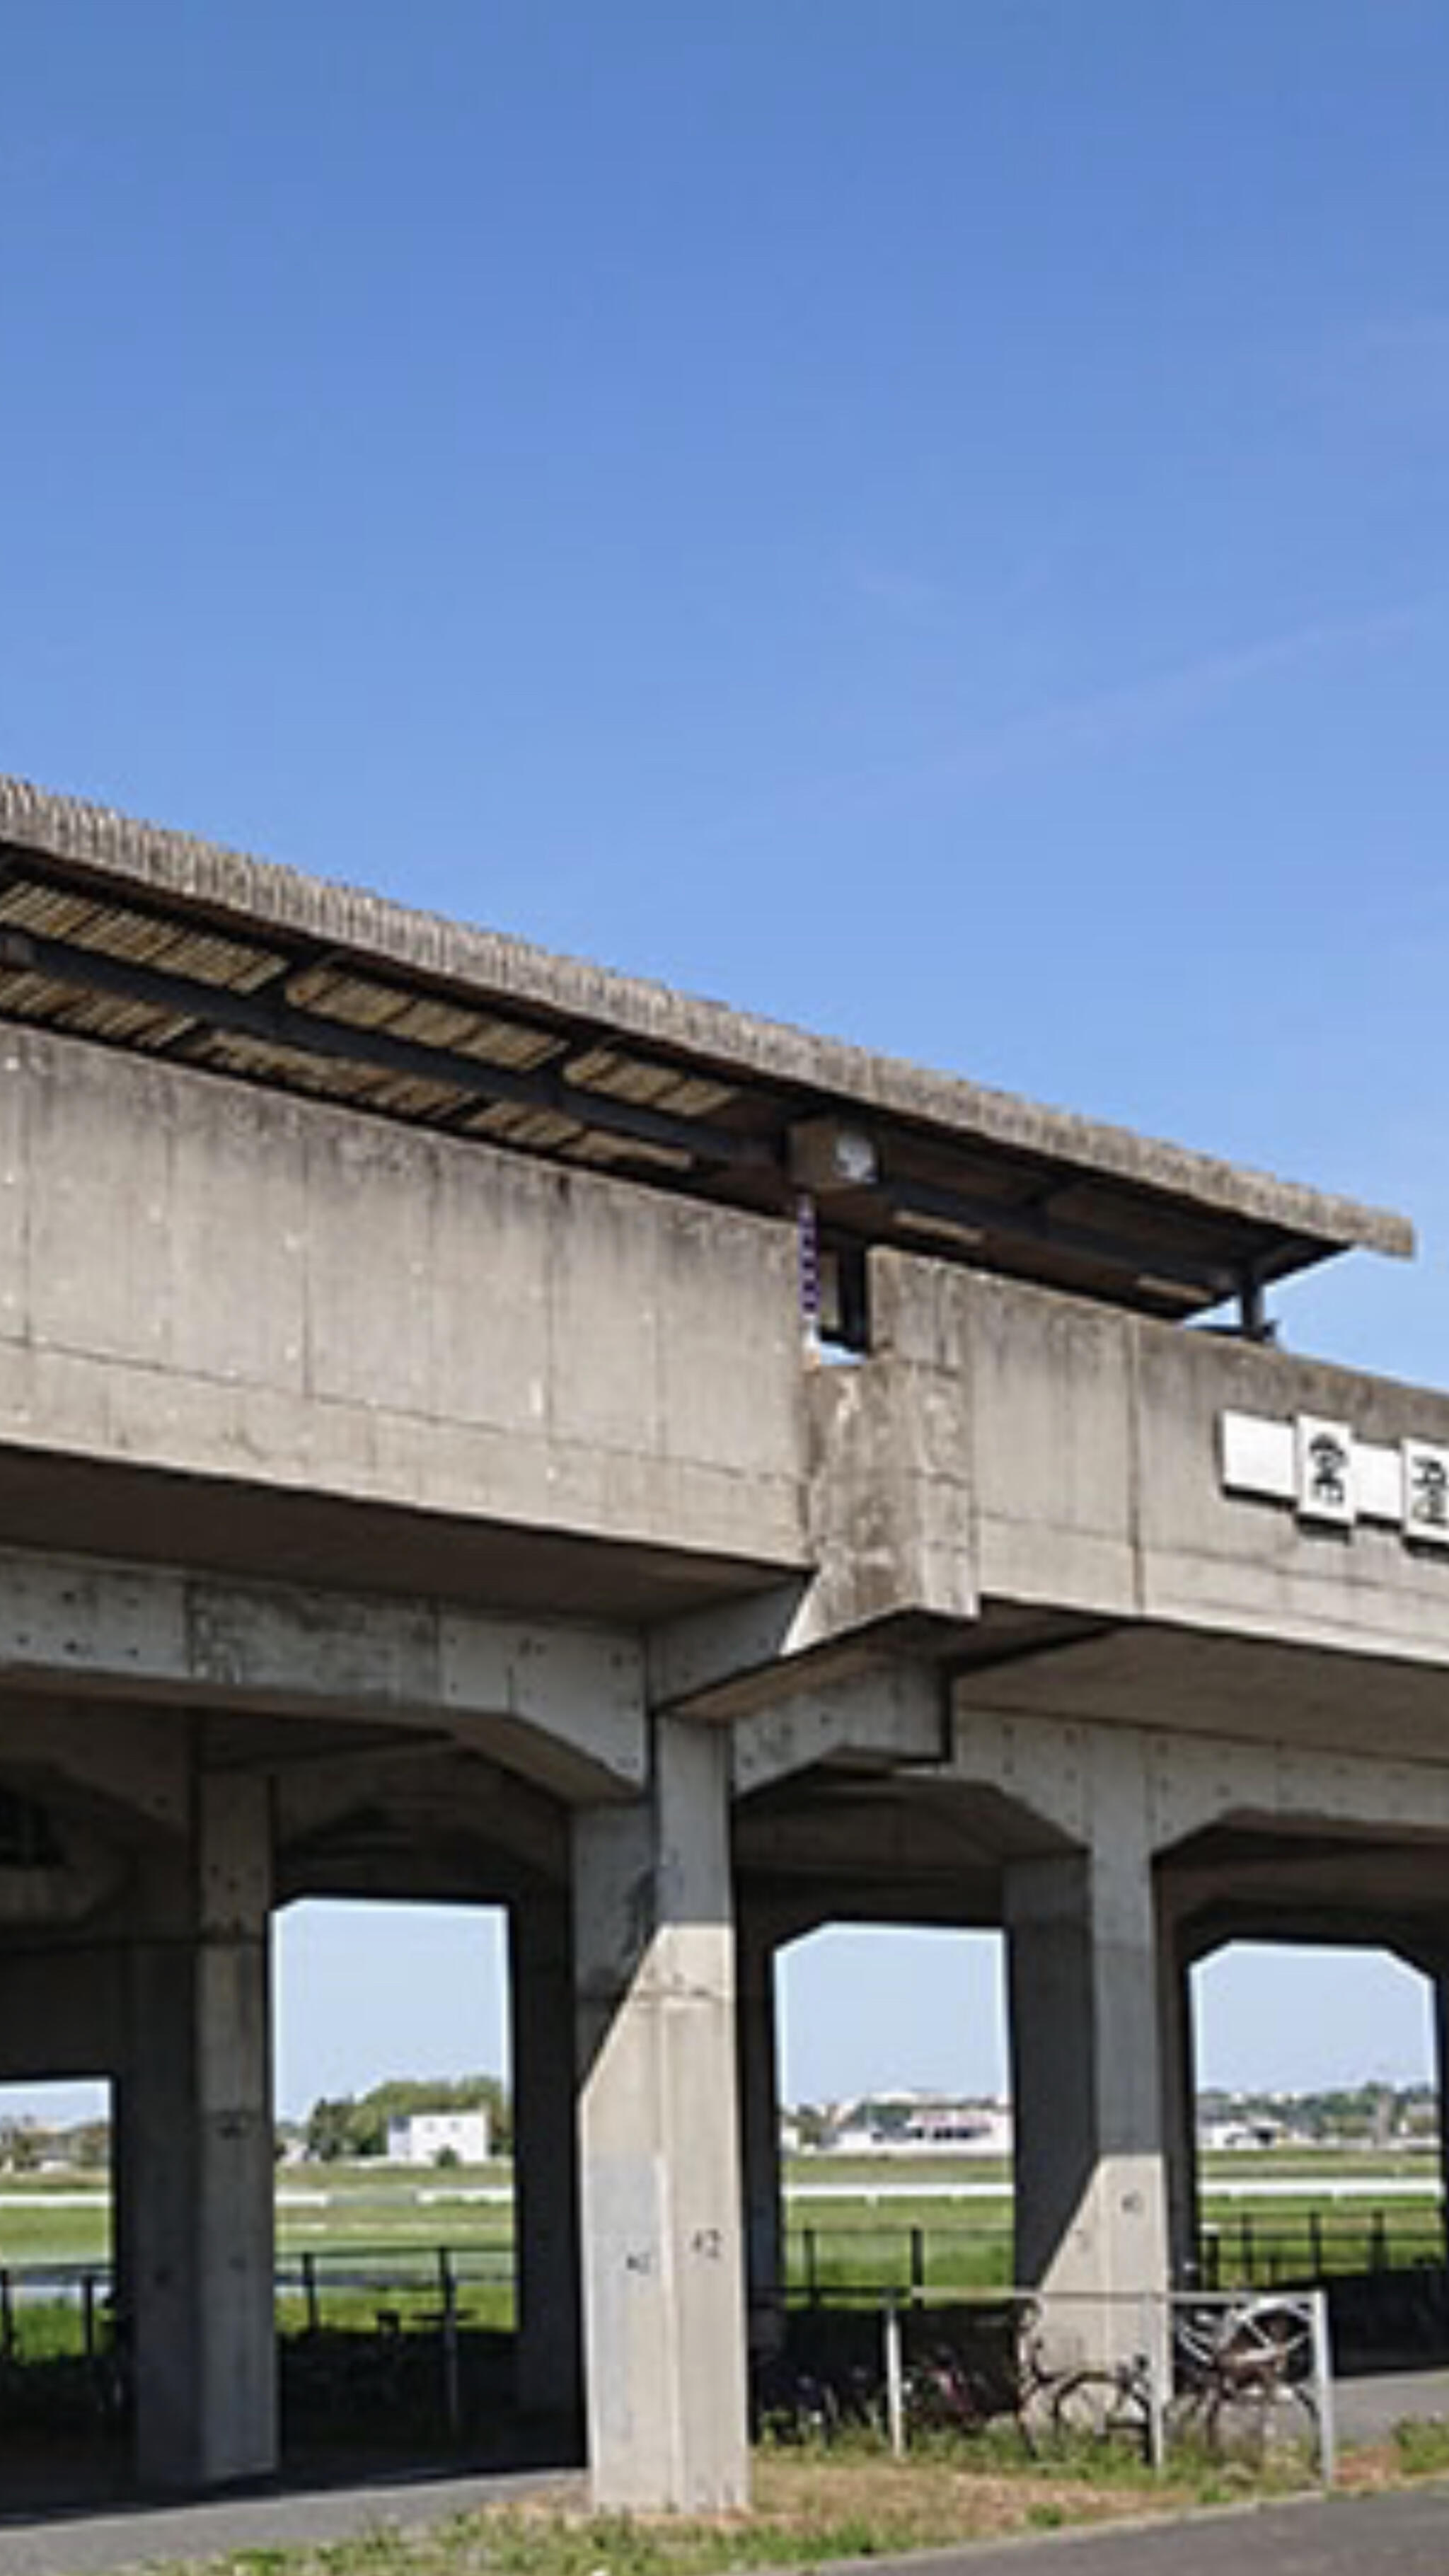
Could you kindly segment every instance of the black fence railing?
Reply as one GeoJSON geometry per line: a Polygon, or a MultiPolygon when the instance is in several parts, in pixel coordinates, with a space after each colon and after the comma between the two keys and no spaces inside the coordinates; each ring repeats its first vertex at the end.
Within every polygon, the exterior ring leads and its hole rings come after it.
{"type": "MultiPolygon", "coordinates": [[[[1399,2205],[1327,2206],[1281,2215],[1243,2210],[1205,2222],[1198,2241],[1198,2284],[1211,2290],[1325,2284],[1341,2277],[1413,2272],[1449,2262],[1445,2213],[1428,2201],[1399,2205]]],[[[787,2289],[815,2304],[880,2290],[920,2295],[1007,2288],[1015,2278],[1013,2232],[1007,2227],[872,2223],[867,2225],[802,2224],[787,2228],[784,2244],[787,2289]]]]}
{"type": "MultiPolygon", "coordinates": [[[[284,2336],[334,2332],[510,2331],[514,2322],[514,2248],[507,2238],[442,2245],[369,2244],[282,2251],[275,2269],[278,2321],[284,2336]]],[[[1427,2202],[1398,2205],[1322,2206],[1280,2216],[1247,2209],[1216,2217],[1201,2230],[1197,2284],[1207,2290],[1265,2289],[1449,2272],[1444,2212],[1427,2202]]],[[[795,2302],[815,2306],[895,2294],[922,2299],[1006,2289],[1014,2282],[1014,2242],[1010,2227],[873,2221],[868,2224],[793,2223],[785,2230],[783,2291],[795,2302]]],[[[104,2350],[111,2333],[112,2279],[107,2262],[0,2264],[0,2363],[63,2352],[91,2359],[104,2350]]]]}
{"type": "Polygon", "coordinates": [[[1199,2238],[1199,2278],[1207,2288],[1270,2288],[1283,2283],[1327,2283],[1344,2276],[1370,2276],[1444,2266],[1449,2256],[1444,2212],[1428,2203],[1397,2206],[1312,2208],[1299,2214],[1267,2217],[1247,2209],[1204,2225],[1199,2238]]]}

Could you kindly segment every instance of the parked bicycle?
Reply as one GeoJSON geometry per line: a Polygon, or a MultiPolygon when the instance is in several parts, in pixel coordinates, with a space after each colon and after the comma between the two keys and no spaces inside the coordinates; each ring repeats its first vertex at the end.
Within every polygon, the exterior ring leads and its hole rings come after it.
{"type": "Polygon", "coordinates": [[[1083,2364],[1042,2374],[1029,2402],[1033,2449],[1093,2441],[1127,2458],[1150,2464],[1154,2455],[1153,2392],[1151,2362],[1147,2353],[1137,2352],[1110,2364],[1083,2364]]]}
{"type": "Polygon", "coordinates": [[[1234,2453],[1260,2461],[1278,2448],[1318,2445],[1319,2429],[1311,2322],[1304,2305],[1279,2296],[1267,2295],[1234,2302],[1179,2307],[1173,2321],[1174,2394],[1169,2409],[1169,2436],[1196,2440],[1216,2457],[1234,2453]]]}

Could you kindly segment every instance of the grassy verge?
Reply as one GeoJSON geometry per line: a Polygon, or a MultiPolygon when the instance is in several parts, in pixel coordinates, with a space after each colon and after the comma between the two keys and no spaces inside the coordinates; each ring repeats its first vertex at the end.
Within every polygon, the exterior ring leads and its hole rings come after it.
{"type": "Polygon", "coordinates": [[[313,2549],[245,2551],[222,2563],[237,2576],[725,2576],[725,2571],[809,2567],[840,2558],[869,2557],[1170,2512],[1258,2493],[1287,2491],[1302,2475],[1284,2470],[1269,2480],[1222,2467],[1161,2478],[1092,2447],[1055,2463],[1024,2462],[1016,2444],[981,2441],[964,2454],[958,2442],[898,2462],[868,2443],[820,2452],[765,2452],[757,2459],[751,2512],[705,2518],[604,2516],[560,2508],[555,2499],[493,2507],[429,2528],[405,2532],[381,2526],[358,2539],[313,2549]]]}

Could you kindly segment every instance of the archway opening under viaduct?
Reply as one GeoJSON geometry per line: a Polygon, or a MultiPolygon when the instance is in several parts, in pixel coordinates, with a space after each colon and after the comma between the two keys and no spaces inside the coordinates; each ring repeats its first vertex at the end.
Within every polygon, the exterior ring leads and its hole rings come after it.
{"type": "Polygon", "coordinates": [[[1255,2291],[1287,2283],[1326,2286],[1340,2359],[1369,2363],[1440,2355],[1446,2346],[1444,2163],[1440,2131],[1443,2028],[1438,1975],[1417,1937],[1375,1938],[1366,1929],[1362,1938],[1229,1938],[1210,1950],[1189,1971],[1191,2027],[1185,2045],[1197,2113],[1191,2137],[1168,2138],[1179,2276],[1217,2287],[1255,2291]]]}

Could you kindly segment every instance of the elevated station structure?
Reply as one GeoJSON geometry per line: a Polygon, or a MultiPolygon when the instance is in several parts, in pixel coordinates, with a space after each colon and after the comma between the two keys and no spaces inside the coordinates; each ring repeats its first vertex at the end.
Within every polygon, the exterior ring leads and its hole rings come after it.
{"type": "Polygon", "coordinates": [[[582,2390],[595,2494],[610,2505],[732,2505],[745,2492],[747,2322],[779,2280],[771,1954],[810,1925],[846,1918],[1005,1926],[1009,1947],[1020,2271],[1073,2298],[1082,2336],[1111,2344],[1121,2294],[1163,2286],[1191,2239],[1189,1962],[1240,1931],[1385,1941],[1441,1978],[1449,1946],[1449,1397],[1285,1355],[1265,1314],[1275,1284],[1350,1247],[1409,1253],[1403,1220],[624,979],[0,781],[0,2070],[12,2078],[107,2073],[117,2088],[119,2285],[132,2330],[141,2477],[201,2485],[266,2471],[276,2456],[268,1946],[275,1909],[307,1894],[447,1897],[510,1909],[520,2201],[520,2396],[558,2407],[582,2390]]]}

